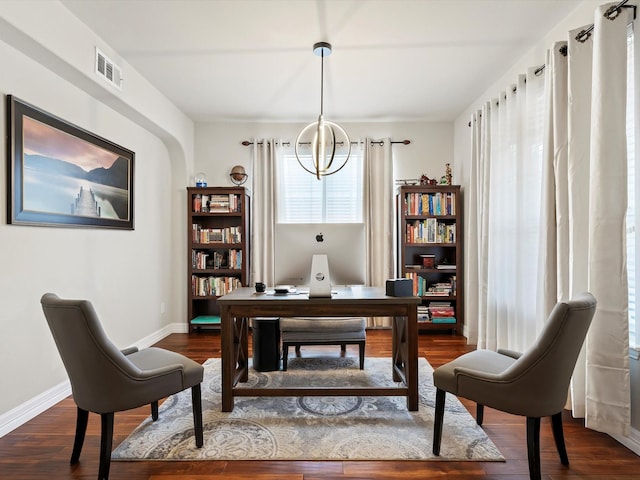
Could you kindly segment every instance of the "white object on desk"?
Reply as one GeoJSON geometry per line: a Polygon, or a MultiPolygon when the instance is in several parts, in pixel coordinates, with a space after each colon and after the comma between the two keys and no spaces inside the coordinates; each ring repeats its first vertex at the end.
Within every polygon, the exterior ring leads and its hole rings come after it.
{"type": "Polygon", "coordinates": [[[312,258],[311,270],[310,274],[309,295],[310,298],[317,297],[331,297],[331,286],[328,263],[328,257],[324,254],[314,254],[312,258]]]}

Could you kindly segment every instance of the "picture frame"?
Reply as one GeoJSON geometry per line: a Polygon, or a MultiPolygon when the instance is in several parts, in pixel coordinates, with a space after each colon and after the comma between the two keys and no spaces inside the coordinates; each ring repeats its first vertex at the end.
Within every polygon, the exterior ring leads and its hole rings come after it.
{"type": "Polygon", "coordinates": [[[123,229],[134,230],[134,169],[135,153],[125,148],[25,102],[12,95],[7,95],[7,224],[123,229]]]}

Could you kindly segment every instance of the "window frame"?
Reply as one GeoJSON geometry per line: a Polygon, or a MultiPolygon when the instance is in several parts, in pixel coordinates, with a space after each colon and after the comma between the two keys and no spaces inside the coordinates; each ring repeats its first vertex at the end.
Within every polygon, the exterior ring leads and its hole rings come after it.
{"type": "MultiPolygon", "coordinates": [[[[298,162],[293,148],[284,149],[277,160],[277,169],[275,190],[276,194],[276,202],[275,215],[276,223],[364,223],[364,159],[363,150],[357,147],[352,149],[346,164],[341,170],[331,175],[323,176],[319,179],[305,170],[298,162]],[[301,182],[287,191],[289,181],[301,182]],[[347,204],[351,206],[341,212],[341,206],[347,204]],[[339,200],[335,199],[339,194],[339,200]]],[[[342,163],[339,158],[335,160],[338,164],[342,163]]],[[[344,155],[338,151],[337,156],[344,155]]]]}

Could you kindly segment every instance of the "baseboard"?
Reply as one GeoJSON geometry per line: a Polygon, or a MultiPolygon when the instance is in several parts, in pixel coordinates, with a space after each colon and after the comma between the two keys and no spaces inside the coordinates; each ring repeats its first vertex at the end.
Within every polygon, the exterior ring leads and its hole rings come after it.
{"type": "MultiPolygon", "coordinates": [[[[71,394],[71,388],[68,380],[57,385],[34,397],[4,414],[0,415],[0,438],[29,421],[53,406],[67,397],[71,394]]],[[[173,333],[187,333],[188,329],[185,322],[170,324],[155,332],[141,339],[132,345],[141,348],[146,348],[158,342],[173,333]]]]}
{"type": "Polygon", "coordinates": [[[69,381],[67,380],[20,405],[0,416],[0,438],[32,419],[71,394],[71,389],[69,381]]]}
{"type": "Polygon", "coordinates": [[[633,428],[631,428],[629,436],[625,436],[611,435],[614,439],[629,449],[636,454],[640,456],[640,431],[633,428]]]}
{"type": "Polygon", "coordinates": [[[179,323],[173,323],[168,325],[157,331],[152,333],[148,336],[144,337],[131,345],[129,346],[135,346],[139,348],[147,348],[153,345],[173,333],[187,333],[188,331],[186,323],[181,322],[179,323]]]}

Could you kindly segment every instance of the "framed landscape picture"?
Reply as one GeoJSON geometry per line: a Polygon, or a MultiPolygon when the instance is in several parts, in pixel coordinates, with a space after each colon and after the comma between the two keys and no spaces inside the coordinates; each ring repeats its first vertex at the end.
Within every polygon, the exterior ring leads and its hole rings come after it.
{"type": "Polygon", "coordinates": [[[7,161],[7,221],[11,224],[114,228],[133,230],[134,194],[133,190],[134,152],[71,124],[22,101],[11,95],[7,95],[8,150],[7,161]]]}

